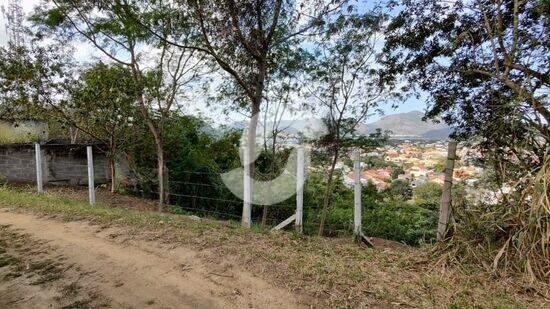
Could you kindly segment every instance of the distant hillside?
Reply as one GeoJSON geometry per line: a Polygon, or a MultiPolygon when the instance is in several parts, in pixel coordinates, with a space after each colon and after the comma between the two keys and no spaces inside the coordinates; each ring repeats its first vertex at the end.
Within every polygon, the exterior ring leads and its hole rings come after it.
{"type": "Polygon", "coordinates": [[[392,137],[397,138],[420,139],[446,139],[449,135],[451,131],[450,127],[443,123],[426,122],[422,121],[423,113],[418,111],[414,111],[410,112],[394,114],[385,116],[373,123],[363,125],[358,129],[362,134],[373,132],[378,128],[392,131],[392,137]]]}
{"type": "MultiPolygon", "coordinates": [[[[359,124],[358,133],[363,134],[373,133],[378,128],[392,131],[392,137],[401,139],[428,139],[435,140],[448,138],[451,131],[450,127],[443,123],[426,122],[422,121],[423,113],[419,111],[414,111],[410,112],[394,114],[385,116],[375,122],[367,124],[359,124]]],[[[323,126],[322,120],[317,118],[297,120],[285,120],[281,121],[279,128],[284,131],[291,134],[295,134],[299,132],[312,132],[320,130],[323,126]]],[[[233,123],[230,127],[240,129],[244,128],[245,122],[241,121],[233,123]]]]}

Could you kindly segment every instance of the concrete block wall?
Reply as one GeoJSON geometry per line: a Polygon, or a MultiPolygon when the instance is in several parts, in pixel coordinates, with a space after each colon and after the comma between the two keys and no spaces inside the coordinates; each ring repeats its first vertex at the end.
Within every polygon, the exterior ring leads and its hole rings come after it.
{"type": "MultiPolygon", "coordinates": [[[[51,183],[77,185],[87,185],[87,168],[86,145],[50,145],[46,144],[41,146],[43,178],[45,183],[51,183]]],[[[15,145],[0,145],[0,175],[6,177],[9,182],[36,182],[36,173],[34,144],[17,144],[15,145]]],[[[98,147],[94,147],[94,165],[95,183],[99,184],[108,183],[110,176],[107,159],[102,151],[98,147]]]]}
{"type": "Polygon", "coordinates": [[[34,149],[29,148],[9,147],[0,147],[0,175],[7,178],[8,181],[12,182],[25,182],[34,181],[36,178],[35,158],[34,149]]]}

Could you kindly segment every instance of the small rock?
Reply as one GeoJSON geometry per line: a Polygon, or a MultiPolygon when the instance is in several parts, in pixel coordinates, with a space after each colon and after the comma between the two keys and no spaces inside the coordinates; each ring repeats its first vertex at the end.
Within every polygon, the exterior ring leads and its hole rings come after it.
{"type": "Polygon", "coordinates": [[[196,221],[201,221],[201,218],[197,216],[193,215],[189,216],[190,219],[196,221]]]}

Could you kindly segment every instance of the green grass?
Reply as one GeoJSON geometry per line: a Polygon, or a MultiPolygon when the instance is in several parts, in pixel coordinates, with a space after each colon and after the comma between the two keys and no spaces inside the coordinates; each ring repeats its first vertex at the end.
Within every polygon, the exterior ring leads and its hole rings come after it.
{"type": "Polygon", "coordinates": [[[97,203],[92,206],[85,202],[78,200],[56,196],[47,192],[41,194],[30,192],[26,189],[22,188],[12,188],[4,187],[0,189],[0,205],[41,212],[53,215],[58,215],[63,219],[68,221],[81,220],[87,219],[97,224],[112,224],[136,227],[148,227],[150,228],[172,226],[170,227],[183,227],[195,229],[200,232],[201,231],[213,227],[214,222],[208,221],[202,221],[200,225],[185,216],[181,216],[168,213],[144,212],[112,207],[102,203],[97,203]]]}
{"type": "Polygon", "coordinates": [[[429,247],[415,248],[384,248],[370,249],[355,244],[350,238],[336,239],[303,236],[292,233],[268,233],[261,231],[243,229],[237,222],[223,222],[211,220],[194,221],[183,215],[140,211],[113,207],[100,203],[90,207],[86,202],[60,197],[53,193],[36,194],[27,189],[5,187],[0,189],[0,207],[46,214],[61,220],[82,220],[102,226],[119,226],[127,228],[132,235],[191,247],[214,263],[235,263],[278,286],[310,296],[317,307],[361,307],[406,305],[416,307],[481,308],[510,308],[543,307],[547,304],[545,299],[535,293],[525,293],[510,280],[504,280],[481,273],[466,273],[458,269],[450,269],[436,265],[429,247]]]}

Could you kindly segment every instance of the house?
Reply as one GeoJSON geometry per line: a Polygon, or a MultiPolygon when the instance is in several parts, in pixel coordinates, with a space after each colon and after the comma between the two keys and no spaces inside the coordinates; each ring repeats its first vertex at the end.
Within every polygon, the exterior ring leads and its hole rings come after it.
{"type": "Polygon", "coordinates": [[[414,176],[415,177],[425,177],[428,173],[429,172],[427,169],[419,167],[420,166],[412,166],[410,170],[410,174],[414,176]]]}
{"type": "Polygon", "coordinates": [[[445,174],[444,173],[432,172],[427,175],[429,181],[437,183],[443,186],[445,178],[445,174]]]}
{"type": "Polygon", "coordinates": [[[425,176],[421,176],[411,181],[411,187],[413,188],[417,187],[417,186],[428,182],[430,180],[425,176]]]}
{"type": "Polygon", "coordinates": [[[410,173],[404,173],[406,174],[402,174],[398,175],[397,179],[402,180],[410,181],[414,178],[413,177],[410,173]]]}

